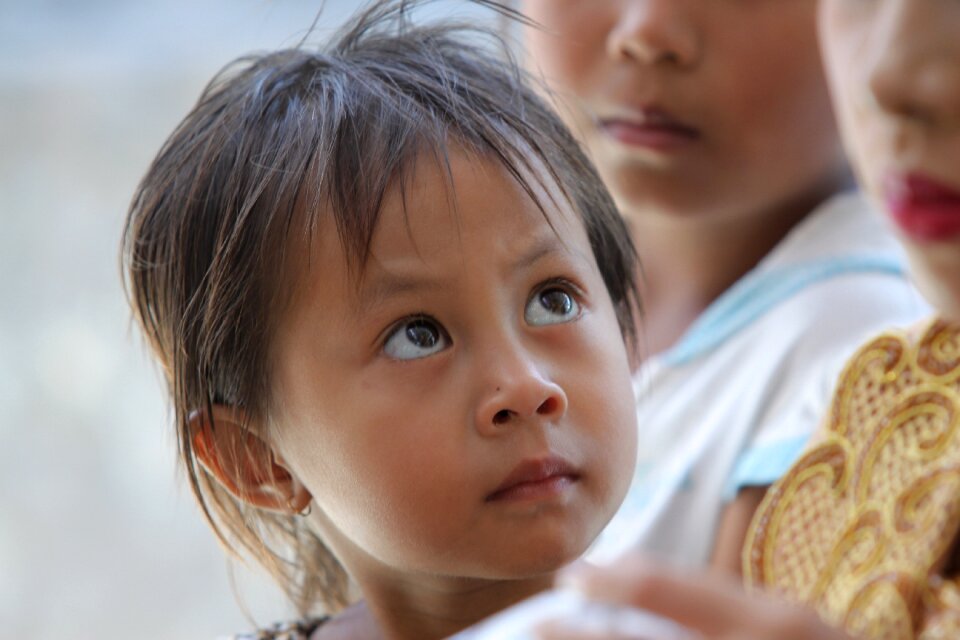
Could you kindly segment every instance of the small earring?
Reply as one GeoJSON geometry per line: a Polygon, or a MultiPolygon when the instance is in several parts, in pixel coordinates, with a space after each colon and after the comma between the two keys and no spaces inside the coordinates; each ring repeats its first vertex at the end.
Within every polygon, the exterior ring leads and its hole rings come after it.
{"type": "Polygon", "coordinates": [[[312,500],[308,502],[305,506],[298,510],[295,505],[295,498],[292,497],[288,499],[287,504],[290,511],[293,515],[297,515],[303,517],[309,516],[312,511],[312,500]]]}

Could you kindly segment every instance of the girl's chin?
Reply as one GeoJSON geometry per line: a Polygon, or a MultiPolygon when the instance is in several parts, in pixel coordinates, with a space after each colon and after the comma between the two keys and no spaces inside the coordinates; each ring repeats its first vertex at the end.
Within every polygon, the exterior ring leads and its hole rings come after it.
{"type": "Polygon", "coordinates": [[[552,581],[552,574],[575,561],[587,550],[588,544],[559,544],[550,546],[542,545],[537,550],[529,550],[509,565],[502,568],[501,575],[514,579],[529,579],[548,578],[552,581]]]}
{"type": "Polygon", "coordinates": [[[907,253],[910,275],[916,287],[925,299],[939,315],[952,321],[960,321],[960,238],[933,242],[918,242],[897,233],[907,253]]]}
{"type": "Polygon", "coordinates": [[[917,287],[925,299],[933,308],[935,312],[943,318],[953,323],[960,323],[960,261],[958,259],[957,272],[948,282],[923,273],[915,276],[917,287]]]}

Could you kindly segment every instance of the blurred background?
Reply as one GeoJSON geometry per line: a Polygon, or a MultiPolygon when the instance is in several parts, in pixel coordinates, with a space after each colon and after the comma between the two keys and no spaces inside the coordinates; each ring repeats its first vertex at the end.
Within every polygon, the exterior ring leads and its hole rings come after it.
{"type": "MultiPolygon", "coordinates": [[[[247,52],[296,44],[325,5],[312,42],[321,38],[362,3],[355,0],[30,0],[0,0],[0,638],[69,638],[210,639],[291,616],[279,593],[257,569],[231,568],[206,527],[176,466],[175,444],[161,380],[129,315],[119,277],[118,245],[126,209],[134,187],[166,136],[186,113],[209,78],[230,59],[247,52]]],[[[486,17],[463,0],[440,0],[430,10],[486,17]]]]}

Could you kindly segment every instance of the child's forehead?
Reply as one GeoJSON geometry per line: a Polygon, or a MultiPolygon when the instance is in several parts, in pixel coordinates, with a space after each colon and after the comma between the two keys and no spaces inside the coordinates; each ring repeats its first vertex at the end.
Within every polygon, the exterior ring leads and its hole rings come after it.
{"type": "Polygon", "coordinates": [[[505,162],[491,152],[473,149],[458,143],[450,143],[445,148],[421,150],[400,168],[389,184],[375,212],[357,213],[369,219],[367,250],[360,256],[351,255],[350,247],[358,239],[350,236],[357,230],[347,230],[333,222],[339,217],[330,211],[321,216],[312,245],[313,253],[342,254],[348,270],[361,277],[372,261],[401,256],[429,259],[459,246],[489,224],[496,224],[495,240],[504,244],[516,242],[519,234],[549,235],[561,238],[586,235],[583,221],[564,190],[548,169],[545,161],[529,153],[505,162]]]}
{"type": "Polygon", "coordinates": [[[322,212],[313,230],[307,233],[307,244],[294,252],[299,255],[293,276],[312,282],[311,290],[333,277],[342,281],[344,294],[357,294],[370,280],[389,273],[452,278],[478,266],[476,262],[485,255],[529,256],[539,254],[566,252],[588,262],[594,261],[584,223],[560,186],[538,162],[532,160],[519,176],[512,175],[510,169],[490,154],[454,146],[441,156],[421,152],[387,188],[374,221],[367,252],[360,259],[350,253],[352,238],[346,237],[329,212],[322,212]]]}
{"type": "Polygon", "coordinates": [[[451,224],[459,228],[485,222],[486,214],[493,215],[494,208],[509,208],[514,214],[501,222],[531,227],[565,225],[583,226],[580,218],[560,184],[551,176],[541,160],[529,154],[508,165],[487,153],[470,151],[456,145],[441,157],[421,154],[386,193],[373,241],[393,242],[395,231],[405,231],[410,235],[451,224]]]}

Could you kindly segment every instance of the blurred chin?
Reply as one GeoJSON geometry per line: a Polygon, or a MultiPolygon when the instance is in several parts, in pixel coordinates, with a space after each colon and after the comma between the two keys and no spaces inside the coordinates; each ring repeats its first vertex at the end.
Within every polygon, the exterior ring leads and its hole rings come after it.
{"type": "Polygon", "coordinates": [[[951,322],[960,324],[960,286],[949,289],[940,286],[928,288],[920,285],[920,289],[924,296],[942,318],[951,322]]]}
{"type": "Polygon", "coordinates": [[[658,175],[648,169],[639,169],[635,167],[628,167],[606,172],[601,171],[601,175],[609,189],[620,212],[627,221],[645,219],[651,216],[675,219],[680,218],[693,218],[705,215],[718,215],[715,203],[723,197],[704,198],[699,190],[689,188],[690,181],[684,179],[678,180],[669,175],[658,175]],[[706,204],[711,201],[715,204],[712,207],[706,204]]]}
{"type": "Polygon", "coordinates": [[[954,246],[938,248],[941,250],[936,252],[928,248],[924,250],[914,248],[910,251],[911,267],[916,285],[923,296],[934,308],[936,312],[944,318],[953,322],[960,322],[960,243],[952,243],[954,246]]]}

